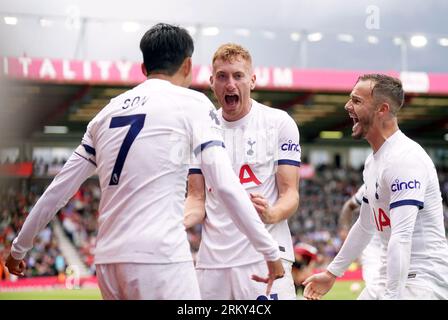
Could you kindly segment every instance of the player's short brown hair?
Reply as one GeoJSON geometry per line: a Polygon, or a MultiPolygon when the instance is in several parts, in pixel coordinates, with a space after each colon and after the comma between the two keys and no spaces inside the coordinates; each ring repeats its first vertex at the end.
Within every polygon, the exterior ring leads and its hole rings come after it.
{"type": "Polygon", "coordinates": [[[212,64],[217,60],[221,60],[229,62],[233,61],[237,58],[241,58],[252,64],[252,58],[248,50],[243,47],[240,45],[233,43],[227,43],[222,45],[216,50],[216,51],[213,57],[212,64]]]}
{"type": "Polygon", "coordinates": [[[375,102],[379,103],[383,101],[387,101],[391,107],[391,113],[395,116],[404,104],[404,91],[400,79],[392,77],[387,75],[381,74],[365,74],[358,78],[357,82],[362,81],[372,81],[374,85],[372,89],[372,96],[375,102]]]}

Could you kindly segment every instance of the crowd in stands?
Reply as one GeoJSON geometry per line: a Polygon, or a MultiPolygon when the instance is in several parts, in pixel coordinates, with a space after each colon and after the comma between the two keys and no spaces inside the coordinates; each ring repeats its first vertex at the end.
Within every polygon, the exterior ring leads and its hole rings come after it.
{"type": "Polygon", "coordinates": [[[18,157],[14,158],[6,157],[0,161],[0,166],[5,165],[17,164],[27,162],[31,162],[33,167],[32,174],[35,177],[51,177],[57,174],[61,170],[67,159],[63,157],[55,158],[51,160],[46,160],[41,157],[37,158],[33,158],[33,160],[25,159],[20,160],[18,157]]]}
{"type": "Polygon", "coordinates": [[[301,179],[299,188],[300,198],[299,210],[288,220],[294,243],[302,242],[312,245],[318,249],[320,259],[319,262],[322,266],[328,264],[338,251],[343,243],[338,235],[338,220],[341,209],[345,201],[351,197],[358,189],[362,184],[362,171],[351,169],[344,169],[325,166],[321,166],[315,169],[315,176],[310,179],[301,179]]]}
{"type": "MultiPolygon", "coordinates": [[[[4,261],[9,253],[12,242],[18,233],[31,209],[38,198],[35,191],[31,190],[24,192],[19,191],[18,188],[4,186],[0,188],[0,262],[4,261]]],[[[39,276],[54,276],[64,272],[66,265],[65,259],[59,249],[58,244],[53,234],[51,225],[48,226],[42,230],[36,238],[34,247],[25,258],[27,267],[25,273],[26,277],[39,276]]],[[[7,271],[2,267],[0,267],[0,279],[6,279],[8,275],[7,271]]]]}
{"type": "Polygon", "coordinates": [[[80,253],[84,263],[94,275],[95,270],[94,261],[94,249],[96,240],[98,211],[99,203],[101,192],[97,181],[95,180],[84,183],[72,199],[68,202],[66,206],[61,209],[58,216],[62,224],[63,229],[74,245],[80,253]]]}
{"type": "Polygon", "coordinates": [[[33,159],[33,175],[36,177],[44,177],[53,176],[55,175],[61,170],[67,159],[63,158],[55,158],[51,161],[46,161],[42,158],[37,158],[39,159],[33,159]]]}
{"type": "MultiPolygon", "coordinates": [[[[289,223],[294,241],[312,245],[318,249],[319,257],[319,267],[323,267],[330,262],[340,248],[342,242],[338,234],[338,220],[340,211],[344,202],[354,194],[362,183],[362,171],[358,170],[323,166],[316,168],[314,178],[300,180],[300,205],[298,211],[290,218],[289,223]]],[[[77,193],[57,215],[64,231],[80,254],[83,261],[94,275],[95,270],[93,258],[97,229],[98,207],[101,194],[97,179],[93,178],[84,183],[77,193]]],[[[23,224],[25,218],[43,191],[31,186],[28,191],[19,191],[20,188],[8,187],[0,187],[0,260],[5,259],[13,240],[23,224]]],[[[58,275],[66,269],[66,261],[59,250],[57,241],[54,236],[51,223],[37,237],[35,246],[26,259],[27,267],[26,276],[37,276],[58,275]]],[[[439,176],[444,204],[445,224],[448,232],[448,170],[439,170],[439,176]]],[[[187,230],[193,255],[197,252],[201,239],[201,225],[187,230]]],[[[5,271],[0,269],[0,279],[5,278],[5,271]]]]}

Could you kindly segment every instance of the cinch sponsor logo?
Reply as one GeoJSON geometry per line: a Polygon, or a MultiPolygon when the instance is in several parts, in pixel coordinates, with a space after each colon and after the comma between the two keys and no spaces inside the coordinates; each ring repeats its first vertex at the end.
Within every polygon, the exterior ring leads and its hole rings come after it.
{"type": "Polygon", "coordinates": [[[286,151],[300,151],[300,147],[299,144],[292,143],[292,140],[289,140],[288,143],[285,143],[281,145],[281,150],[286,151]]]}
{"type": "Polygon", "coordinates": [[[415,180],[407,182],[401,182],[397,179],[394,184],[391,185],[391,191],[394,192],[409,189],[420,189],[421,185],[421,184],[419,181],[415,180]]]}

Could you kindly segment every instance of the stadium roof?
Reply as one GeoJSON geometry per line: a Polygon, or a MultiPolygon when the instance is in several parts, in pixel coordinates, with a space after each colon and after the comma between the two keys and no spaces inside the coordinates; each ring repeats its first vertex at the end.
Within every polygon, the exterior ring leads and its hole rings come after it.
{"type": "Polygon", "coordinates": [[[324,0],[264,0],[252,1],[226,0],[166,0],[161,2],[129,0],[124,3],[118,0],[39,0],[5,0],[0,2],[0,40],[1,74],[14,79],[18,67],[22,73],[18,82],[5,84],[0,87],[2,97],[0,113],[2,144],[18,139],[29,139],[49,125],[60,125],[69,127],[69,136],[80,137],[89,118],[113,96],[142,80],[131,74],[142,57],[137,45],[144,31],[157,22],[176,23],[188,28],[195,41],[194,63],[198,66],[195,88],[212,96],[205,81],[208,76],[200,71],[207,68],[214,50],[223,42],[238,42],[250,50],[258,70],[258,86],[254,95],[257,100],[287,110],[299,124],[303,141],[317,141],[322,131],[342,131],[345,138],[349,136],[351,123],[342,108],[357,75],[364,72],[350,70],[373,70],[401,76],[408,88],[407,102],[399,117],[403,130],[416,138],[446,143],[447,127],[448,93],[446,75],[448,71],[448,30],[446,22],[447,2],[442,0],[372,1],[345,0],[340,2],[324,0]],[[131,79],[126,81],[118,77],[128,72],[131,79]],[[95,63],[102,64],[96,72],[95,63]],[[29,62],[29,69],[24,66],[29,62]]]}
{"type": "MultiPolygon", "coordinates": [[[[117,67],[117,63],[126,63],[103,61],[101,65],[96,62],[48,60],[26,58],[26,62],[21,63],[15,58],[1,59],[0,67],[8,71],[4,79],[1,119],[1,135],[4,142],[33,139],[41,141],[49,140],[80,139],[88,123],[111,99],[144,79],[140,72],[138,63],[130,63],[125,67],[117,67]],[[47,126],[67,127],[68,135],[43,135],[47,126]]],[[[300,129],[302,142],[314,142],[330,138],[350,141],[352,122],[343,108],[350,92],[358,76],[365,72],[361,71],[304,70],[285,68],[269,68],[257,67],[256,71],[258,75],[258,87],[253,93],[253,98],[268,105],[285,110],[296,120],[300,129]]],[[[399,74],[390,72],[394,76],[401,77],[407,91],[406,104],[399,114],[400,126],[404,132],[418,140],[427,140],[434,144],[447,143],[444,136],[448,130],[448,74],[405,73],[399,74]]],[[[194,66],[193,88],[202,91],[215,100],[208,86],[209,66],[194,66]]]]}
{"type": "Polygon", "coordinates": [[[216,49],[223,42],[237,42],[251,50],[255,65],[320,69],[447,72],[448,32],[446,21],[448,2],[443,0],[417,0],[397,1],[375,0],[368,1],[350,0],[339,1],[319,0],[264,0],[250,1],[228,0],[178,0],[152,1],[128,0],[124,3],[119,0],[39,0],[2,0],[0,5],[0,39],[2,44],[0,55],[43,57],[88,60],[121,60],[138,61],[142,58],[137,45],[146,29],[158,22],[166,22],[178,24],[188,28],[194,37],[196,49],[193,58],[196,64],[207,65],[216,49]]]}

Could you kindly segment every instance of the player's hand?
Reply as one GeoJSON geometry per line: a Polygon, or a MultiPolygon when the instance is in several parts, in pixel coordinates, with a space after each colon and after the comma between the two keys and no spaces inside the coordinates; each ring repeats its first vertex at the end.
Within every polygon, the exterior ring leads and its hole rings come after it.
{"type": "Polygon", "coordinates": [[[280,258],[279,260],[271,261],[266,261],[269,273],[267,278],[261,277],[257,275],[252,275],[252,280],[259,282],[262,282],[267,283],[266,296],[270,294],[273,283],[275,280],[283,277],[285,272],[280,258]]]}
{"type": "Polygon", "coordinates": [[[334,284],[335,280],[336,280],[336,276],[327,271],[310,276],[301,284],[305,285],[304,293],[304,297],[309,300],[318,300],[330,290],[334,284]]]}
{"type": "Polygon", "coordinates": [[[5,265],[10,273],[19,276],[24,276],[24,271],[26,267],[26,264],[24,260],[17,260],[12,257],[10,253],[6,260],[5,265]]]}
{"type": "Polygon", "coordinates": [[[252,202],[263,223],[268,224],[272,224],[276,222],[272,214],[273,213],[268,201],[265,197],[258,193],[250,193],[250,199],[252,202]]]}

